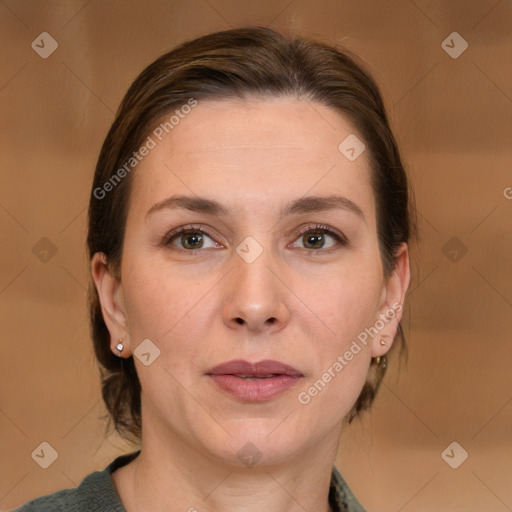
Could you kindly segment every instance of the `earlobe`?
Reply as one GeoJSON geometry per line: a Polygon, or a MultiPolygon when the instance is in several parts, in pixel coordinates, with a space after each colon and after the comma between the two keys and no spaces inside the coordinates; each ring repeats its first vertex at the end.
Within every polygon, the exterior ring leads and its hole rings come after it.
{"type": "Polygon", "coordinates": [[[111,349],[116,355],[120,354],[117,348],[120,339],[123,339],[123,357],[127,348],[127,339],[128,337],[127,322],[122,294],[122,285],[120,281],[114,274],[112,270],[108,265],[105,253],[95,253],[92,258],[91,263],[91,273],[99,298],[105,323],[110,333],[111,343],[111,349]]]}
{"type": "Polygon", "coordinates": [[[378,319],[375,324],[379,323],[380,331],[373,339],[371,355],[374,357],[382,356],[388,352],[392,345],[403,315],[403,308],[405,297],[410,281],[410,271],[408,247],[406,243],[403,242],[396,253],[396,265],[391,275],[387,278],[383,288],[383,299],[378,312],[378,319]]]}

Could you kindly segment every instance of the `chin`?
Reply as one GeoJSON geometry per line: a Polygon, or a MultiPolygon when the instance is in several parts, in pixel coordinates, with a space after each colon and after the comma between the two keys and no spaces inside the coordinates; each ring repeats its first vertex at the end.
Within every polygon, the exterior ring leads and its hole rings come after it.
{"type": "Polygon", "coordinates": [[[293,460],[303,450],[307,450],[308,438],[304,436],[306,428],[299,434],[293,425],[285,425],[282,418],[263,419],[259,418],[241,420],[231,424],[227,424],[227,430],[231,436],[227,434],[212,447],[210,438],[207,448],[213,456],[228,465],[247,468],[276,466],[293,460]]]}

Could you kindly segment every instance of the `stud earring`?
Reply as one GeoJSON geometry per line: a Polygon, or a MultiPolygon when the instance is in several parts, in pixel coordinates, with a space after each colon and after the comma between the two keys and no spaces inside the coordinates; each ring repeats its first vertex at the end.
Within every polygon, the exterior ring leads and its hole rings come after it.
{"type": "Polygon", "coordinates": [[[123,344],[122,343],[122,339],[119,339],[120,343],[116,346],[116,348],[119,352],[119,358],[121,355],[121,353],[124,348],[123,344]]]}
{"type": "Polygon", "coordinates": [[[381,339],[380,342],[381,346],[385,346],[386,345],[386,341],[383,339],[381,339]]]}

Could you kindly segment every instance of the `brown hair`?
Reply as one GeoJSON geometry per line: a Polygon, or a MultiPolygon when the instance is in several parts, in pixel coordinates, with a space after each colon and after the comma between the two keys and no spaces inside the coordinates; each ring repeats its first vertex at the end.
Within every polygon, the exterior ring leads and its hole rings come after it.
{"type": "MultiPolygon", "coordinates": [[[[408,242],[415,224],[406,175],[378,88],[371,76],[348,50],[341,50],[323,43],[300,38],[287,38],[267,28],[247,27],[213,33],[185,43],[160,57],[143,70],[127,91],[101,149],[96,168],[89,206],[89,228],[87,241],[90,259],[97,252],[105,253],[110,269],[119,277],[125,225],[129,203],[131,179],[127,172],[121,173],[122,168],[164,116],[192,101],[246,98],[250,96],[269,97],[288,96],[321,103],[344,115],[360,133],[368,150],[372,171],[372,186],[376,199],[378,236],[385,277],[391,274],[395,265],[395,252],[402,242],[408,242]]],[[[115,428],[120,434],[139,441],[141,433],[141,388],[132,357],[120,359],[110,351],[110,335],[103,318],[97,291],[92,280],[89,287],[90,317],[95,354],[99,362],[102,382],[102,396],[115,428]]],[[[366,382],[348,417],[349,423],[361,410],[369,408],[384,376],[385,366],[372,359],[366,382]]],[[[402,354],[406,348],[402,328],[399,324],[398,336],[402,354]]]]}

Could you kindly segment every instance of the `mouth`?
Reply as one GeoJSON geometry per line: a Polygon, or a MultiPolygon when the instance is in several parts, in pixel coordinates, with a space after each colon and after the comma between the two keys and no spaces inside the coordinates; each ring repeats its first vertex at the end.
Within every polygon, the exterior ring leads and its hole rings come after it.
{"type": "Polygon", "coordinates": [[[242,360],[233,360],[219,365],[209,370],[206,374],[219,387],[233,396],[243,401],[250,402],[267,401],[283,393],[296,385],[304,376],[301,372],[289,365],[276,361],[268,360],[252,363],[242,360]]]}

